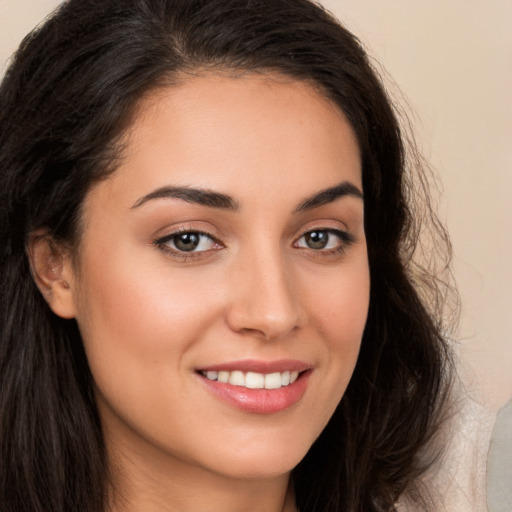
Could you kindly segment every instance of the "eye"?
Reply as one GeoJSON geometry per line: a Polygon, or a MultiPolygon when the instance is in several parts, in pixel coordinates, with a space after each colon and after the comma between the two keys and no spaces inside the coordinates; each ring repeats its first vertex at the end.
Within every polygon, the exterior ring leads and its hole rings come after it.
{"type": "Polygon", "coordinates": [[[344,231],[332,229],[316,229],[308,232],[299,238],[295,244],[296,247],[310,249],[320,251],[322,250],[327,251],[343,250],[348,245],[353,242],[353,237],[348,233],[344,231]]]}
{"type": "Polygon", "coordinates": [[[159,247],[170,252],[183,253],[196,253],[208,251],[214,249],[218,244],[209,234],[196,231],[183,231],[177,233],[171,234],[160,239],[154,243],[159,247]]]}

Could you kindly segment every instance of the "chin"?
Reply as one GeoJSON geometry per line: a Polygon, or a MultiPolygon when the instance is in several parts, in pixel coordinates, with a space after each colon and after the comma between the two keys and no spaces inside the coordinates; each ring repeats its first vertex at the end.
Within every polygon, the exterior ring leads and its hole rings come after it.
{"type": "Polygon", "coordinates": [[[254,480],[274,478],[284,475],[288,475],[300,462],[309,450],[310,445],[297,444],[293,442],[281,443],[277,447],[276,443],[258,443],[243,450],[235,450],[231,451],[228,447],[229,452],[215,461],[215,472],[223,474],[228,477],[239,479],[256,479],[254,480]],[[218,463],[222,460],[221,464],[218,463]]]}

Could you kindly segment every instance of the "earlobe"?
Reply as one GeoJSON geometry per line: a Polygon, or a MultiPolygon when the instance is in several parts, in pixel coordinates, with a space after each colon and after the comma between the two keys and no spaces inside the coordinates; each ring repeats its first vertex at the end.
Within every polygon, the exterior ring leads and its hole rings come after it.
{"type": "Polygon", "coordinates": [[[73,271],[70,253],[45,232],[35,232],[30,235],[27,248],[33,277],[37,286],[47,303],[55,314],[66,319],[74,318],[76,314],[73,285],[73,271]]]}

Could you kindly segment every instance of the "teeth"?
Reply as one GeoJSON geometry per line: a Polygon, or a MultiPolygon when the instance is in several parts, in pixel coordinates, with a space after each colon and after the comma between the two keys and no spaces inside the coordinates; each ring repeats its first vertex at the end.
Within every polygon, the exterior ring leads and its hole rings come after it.
{"type": "Polygon", "coordinates": [[[254,389],[260,389],[264,388],[265,376],[262,374],[252,372],[248,372],[245,376],[245,385],[247,388],[254,389]]]}
{"type": "Polygon", "coordinates": [[[218,378],[218,372],[216,371],[210,371],[206,372],[206,377],[211,380],[217,380],[218,378]]]}
{"type": "Polygon", "coordinates": [[[219,371],[218,374],[217,380],[220,382],[225,383],[229,382],[229,372],[223,371],[219,371]]]}
{"type": "Polygon", "coordinates": [[[279,373],[271,373],[273,374],[269,374],[265,375],[265,389],[279,389],[282,385],[282,381],[281,374],[279,373]]]}
{"type": "Polygon", "coordinates": [[[299,371],[293,371],[277,372],[269,374],[264,374],[253,372],[248,372],[244,374],[242,371],[203,371],[202,373],[208,380],[217,380],[223,383],[228,383],[235,386],[245,387],[251,389],[278,389],[284,386],[288,386],[296,381],[299,375],[299,371]]]}
{"type": "Polygon", "coordinates": [[[245,386],[245,377],[243,372],[239,371],[231,371],[230,374],[229,379],[229,383],[236,386],[245,386]]]}

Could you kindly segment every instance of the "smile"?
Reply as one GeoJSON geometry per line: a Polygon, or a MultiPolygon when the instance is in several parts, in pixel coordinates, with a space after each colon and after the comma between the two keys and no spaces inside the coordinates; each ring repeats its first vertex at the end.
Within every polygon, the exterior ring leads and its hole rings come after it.
{"type": "Polygon", "coordinates": [[[297,379],[299,375],[299,371],[289,371],[268,373],[266,374],[254,372],[244,372],[239,370],[231,371],[211,371],[201,371],[203,376],[212,381],[217,381],[223,383],[228,383],[234,386],[244,387],[250,389],[265,389],[269,390],[276,389],[287,386],[294,383],[297,379]]]}
{"type": "Polygon", "coordinates": [[[284,360],[269,362],[253,360],[234,361],[204,368],[197,369],[196,372],[206,389],[223,402],[245,412],[260,414],[271,414],[286,410],[300,401],[306,391],[313,369],[311,364],[295,360],[284,360]]]}

